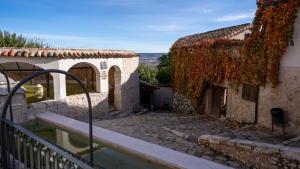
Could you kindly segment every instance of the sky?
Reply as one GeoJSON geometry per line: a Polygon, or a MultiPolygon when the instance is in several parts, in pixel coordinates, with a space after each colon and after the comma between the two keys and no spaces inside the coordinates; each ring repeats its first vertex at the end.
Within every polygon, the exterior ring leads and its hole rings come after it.
{"type": "Polygon", "coordinates": [[[246,23],[251,23],[253,19],[256,8],[256,0],[0,0],[1,7],[0,14],[0,30],[5,30],[23,35],[29,38],[39,38],[48,42],[52,47],[97,49],[128,50],[141,53],[142,52],[160,53],[168,52],[173,43],[181,37],[214,29],[246,23]]]}

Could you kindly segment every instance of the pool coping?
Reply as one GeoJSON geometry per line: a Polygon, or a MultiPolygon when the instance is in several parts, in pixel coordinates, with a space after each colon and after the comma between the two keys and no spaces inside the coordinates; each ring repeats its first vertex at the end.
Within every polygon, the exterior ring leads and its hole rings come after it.
{"type": "MultiPolygon", "coordinates": [[[[230,167],[226,166],[210,161],[190,155],[186,154],[167,148],[154,144],[128,136],[109,130],[99,127],[93,125],[93,131],[94,141],[102,144],[108,147],[122,152],[127,153],[139,158],[159,164],[166,167],[175,169],[179,168],[196,169],[230,169],[230,167]]],[[[89,129],[88,123],[83,122],[50,112],[36,114],[36,118],[46,122],[57,126],[68,131],[84,135],[86,138],[90,134],[88,133],[89,129]]]]}

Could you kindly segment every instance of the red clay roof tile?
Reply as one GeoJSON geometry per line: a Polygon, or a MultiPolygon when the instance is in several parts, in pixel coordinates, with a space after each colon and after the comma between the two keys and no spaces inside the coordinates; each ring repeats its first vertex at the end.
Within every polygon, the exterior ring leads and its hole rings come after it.
{"type": "Polygon", "coordinates": [[[250,24],[241,24],[243,25],[239,25],[223,28],[206,32],[192,35],[187,36],[179,39],[173,44],[172,48],[188,47],[193,46],[199,44],[201,44],[201,42],[212,42],[216,39],[227,39],[236,35],[244,31],[248,30],[253,26],[250,24]]]}
{"type": "Polygon", "coordinates": [[[72,49],[49,49],[29,48],[6,48],[8,47],[1,48],[0,46],[0,57],[10,57],[8,56],[15,57],[19,57],[32,58],[36,57],[49,58],[55,57],[56,58],[101,58],[118,57],[122,58],[135,57],[139,56],[136,53],[132,52],[116,50],[92,50],[72,49]]]}

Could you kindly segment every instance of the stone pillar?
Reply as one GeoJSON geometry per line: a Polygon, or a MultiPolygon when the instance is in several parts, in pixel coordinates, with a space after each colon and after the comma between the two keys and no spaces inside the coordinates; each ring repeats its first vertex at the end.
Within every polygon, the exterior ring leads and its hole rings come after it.
{"type": "Polygon", "coordinates": [[[54,93],[54,99],[61,99],[66,98],[66,78],[64,74],[53,73],[52,75],[53,77],[54,93]]]}

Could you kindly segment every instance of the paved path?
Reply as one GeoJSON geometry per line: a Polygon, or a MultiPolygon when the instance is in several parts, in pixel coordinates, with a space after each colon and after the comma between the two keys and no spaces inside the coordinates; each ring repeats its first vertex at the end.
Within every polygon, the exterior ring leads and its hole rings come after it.
{"type": "Polygon", "coordinates": [[[186,134],[196,137],[205,134],[220,135],[232,138],[243,139],[269,143],[274,144],[278,144],[287,139],[281,136],[277,136],[267,131],[258,131],[254,126],[242,126],[238,124],[234,124],[224,120],[224,121],[208,116],[201,116],[197,117],[189,115],[181,116],[171,113],[149,113],[151,114],[138,115],[108,120],[99,121],[95,122],[95,125],[121,133],[126,135],[170,148],[182,152],[207,159],[213,161],[236,168],[248,168],[240,163],[229,158],[214,152],[209,149],[199,145],[196,142],[188,141],[169,131],[174,130],[186,134]]]}
{"type": "MultiPolygon", "coordinates": [[[[181,138],[166,130],[165,127],[169,127],[168,128],[186,132],[192,132],[195,127],[196,129],[199,125],[203,127],[204,124],[201,124],[201,122],[192,116],[178,116],[173,114],[159,113],[154,113],[152,114],[147,114],[143,115],[126,117],[117,119],[107,120],[95,122],[96,125],[101,127],[125,134],[126,135],[147,141],[156,144],[160,145],[182,152],[196,156],[200,157],[233,167],[237,167],[244,168],[240,163],[229,159],[229,158],[219,155],[208,149],[204,147],[200,146],[195,143],[186,140],[181,138]]],[[[212,129],[206,128],[209,130],[214,130],[212,129]]],[[[221,127],[218,128],[221,129],[221,127]]]]}

